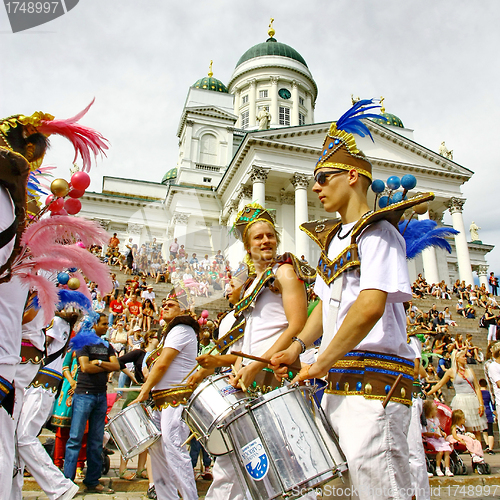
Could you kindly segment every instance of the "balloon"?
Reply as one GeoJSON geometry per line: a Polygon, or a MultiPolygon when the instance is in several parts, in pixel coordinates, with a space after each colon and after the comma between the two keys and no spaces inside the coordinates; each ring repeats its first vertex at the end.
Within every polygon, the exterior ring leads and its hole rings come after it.
{"type": "Polygon", "coordinates": [[[52,193],[57,197],[65,197],[68,193],[70,188],[69,187],[69,183],[65,180],[60,178],[53,181],[52,182],[50,188],[52,193]]]}
{"type": "Polygon", "coordinates": [[[74,277],[68,280],[67,286],[72,290],[77,290],[80,286],[80,281],[78,278],[74,278],[74,277]]]}
{"type": "Polygon", "coordinates": [[[54,199],[54,195],[50,194],[51,195],[48,195],[45,201],[45,205],[48,206],[54,199]]]}
{"type": "Polygon", "coordinates": [[[208,318],[209,314],[210,313],[206,310],[203,310],[201,314],[201,317],[206,318],[208,318]]]}
{"type": "Polygon", "coordinates": [[[392,202],[395,203],[401,202],[403,199],[403,194],[401,191],[397,191],[399,192],[394,193],[392,197],[392,202]]]}
{"type": "Polygon", "coordinates": [[[372,191],[376,193],[380,193],[384,191],[385,187],[385,185],[383,181],[379,179],[373,181],[371,187],[372,191]]]}
{"type": "Polygon", "coordinates": [[[428,209],[428,205],[427,202],[424,202],[420,204],[415,206],[413,209],[416,214],[421,215],[425,214],[426,213],[428,209]]]}
{"type": "Polygon", "coordinates": [[[54,213],[54,212],[58,212],[63,209],[64,205],[64,199],[62,198],[57,198],[50,204],[49,209],[50,211],[54,213]]]}
{"type": "Polygon", "coordinates": [[[198,323],[201,325],[199,326],[203,325],[203,322],[204,318],[200,317],[198,320],[198,323]]]}
{"type": "Polygon", "coordinates": [[[68,214],[73,215],[77,214],[81,210],[82,206],[81,202],[79,199],[71,198],[67,198],[64,203],[64,207],[68,213],[68,214]]]}
{"type": "Polygon", "coordinates": [[[70,278],[69,274],[65,272],[60,272],[59,274],[58,272],[57,278],[58,282],[62,285],[66,285],[68,282],[70,278]]]}
{"type": "Polygon", "coordinates": [[[69,268],[68,271],[72,273],[76,272],[78,269],[75,267],[71,267],[73,268],[69,268]]]}
{"type": "MultiPolygon", "coordinates": [[[[64,216],[68,215],[68,212],[63,208],[57,211],[52,211],[51,216],[59,216],[64,215],[64,216]]],[[[62,198],[61,199],[62,201],[62,198]]]]}
{"type": "Polygon", "coordinates": [[[80,241],[75,244],[81,248],[85,249],[86,248],[84,244],[82,244],[84,243],[80,241]]]}
{"type": "Polygon", "coordinates": [[[80,198],[85,194],[85,190],[81,190],[73,188],[69,191],[68,195],[72,198],[80,198]]]}
{"type": "Polygon", "coordinates": [[[400,178],[397,176],[390,176],[387,180],[387,185],[391,190],[395,190],[399,188],[401,184],[400,182],[400,178]]]}
{"type": "Polygon", "coordinates": [[[389,204],[389,200],[388,196],[384,196],[380,198],[378,202],[380,208],[384,208],[389,204]]]}
{"type": "Polygon", "coordinates": [[[90,184],[91,180],[89,175],[85,172],[81,171],[74,173],[71,178],[71,181],[72,187],[78,190],[84,190],[88,188],[90,184]]]}
{"type": "Polygon", "coordinates": [[[401,179],[401,185],[404,189],[409,190],[413,189],[416,186],[417,182],[416,177],[410,174],[405,174],[401,179]]]}

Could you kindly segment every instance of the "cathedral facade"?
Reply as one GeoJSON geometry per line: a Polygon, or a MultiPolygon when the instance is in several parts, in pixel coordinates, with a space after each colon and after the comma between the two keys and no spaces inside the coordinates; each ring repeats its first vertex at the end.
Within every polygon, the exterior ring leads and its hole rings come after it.
{"type": "MultiPolygon", "coordinates": [[[[238,212],[248,202],[258,202],[273,212],[281,238],[280,251],[291,251],[314,264],[319,256],[316,247],[298,227],[302,222],[328,217],[312,189],[314,167],[331,122],[315,123],[314,112],[318,89],[305,60],[295,49],[276,40],[272,28],[267,40],[250,48],[241,56],[227,85],[213,77],[212,70],[190,87],[177,130],[179,145],[177,161],[159,183],[104,176],[102,193],[87,193],[82,199],[82,215],[100,222],[110,233],[117,232],[122,244],[130,238],[139,245],[154,238],[163,244],[166,258],[169,244],[175,237],[190,253],[213,254],[221,249],[234,267],[243,256],[243,245],[235,239],[231,228],[238,212]]],[[[412,281],[422,272],[430,284],[444,280],[450,285],[457,279],[473,284],[473,272],[477,273],[480,282],[488,283],[486,255],[494,247],[476,241],[468,242],[462,211],[465,201],[460,187],[473,175],[472,171],[416,142],[411,129],[405,127],[401,119],[381,109],[387,121],[366,120],[374,141],[366,137],[355,140],[373,165],[373,178],[384,180],[393,175],[413,174],[418,182],[414,192],[432,191],[436,196],[427,213],[419,218],[431,218],[441,224],[445,211],[450,210],[453,227],[460,232],[450,240],[452,254],[430,248],[408,264],[412,281]]],[[[374,194],[370,192],[369,203],[374,204],[374,194]]]]}

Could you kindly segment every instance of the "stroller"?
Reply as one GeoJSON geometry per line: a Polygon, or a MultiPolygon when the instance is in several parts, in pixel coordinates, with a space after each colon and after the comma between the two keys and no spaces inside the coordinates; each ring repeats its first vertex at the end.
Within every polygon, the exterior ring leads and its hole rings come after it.
{"type": "MultiPolygon", "coordinates": [[[[453,445],[452,444],[453,450],[450,455],[450,469],[454,475],[467,475],[467,467],[459,454],[465,451],[467,451],[464,445],[457,443],[453,445]]],[[[438,417],[440,424],[440,428],[448,435],[450,434],[452,410],[444,404],[436,401],[436,405],[438,408],[438,417]]],[[[436,455],[437,453],[431,444],[425,441],[425,438],[423,442],[426,459],[427,471],[435,475],[437,466],[436,461],[436,455]]],[[[482,464],[472,464],[475,465],[484,465],[482,464]]]]}

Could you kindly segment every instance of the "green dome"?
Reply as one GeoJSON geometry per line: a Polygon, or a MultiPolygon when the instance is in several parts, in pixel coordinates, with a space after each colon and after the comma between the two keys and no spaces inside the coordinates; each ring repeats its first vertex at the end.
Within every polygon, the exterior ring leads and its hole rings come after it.
{"type": "Polygon", "coordinates": [[[278,42],[275,38],[271,37],[265,42],[256,45],[247,50],[240,58],[236,66],[237,67],[242,64],[242,63],[251,59],[263,56],[281,56],[296,60],[307,67],[307,65],[303,57],[293,48],[283,43],[278,42]]]}
{"type": "Polygon", "coordinates": [[[177,177],[177,167],[170,169],[164,176],[161,182],[161,183],[165,183],[170,180],[175,180],[177,177]]]}
{"type": "Polygon", "coordinates": [[[213,91],[219,92],[228,93],[226,86],[219,80],[215,78],[208,76],[198,80],[193,86],[194,88],[198,88],[213,91]]]}
{"type": "Polygon", "coordinates": [[[392,114],[388,113],[382,113],[382,117],[383,116],[388,120],[386,121],[379,119],[373,119],[373,121],[379,124],[384,125],[390,125],[396,127],[404,128],[403,122],[402,122],[400,118],[392,114]]]}

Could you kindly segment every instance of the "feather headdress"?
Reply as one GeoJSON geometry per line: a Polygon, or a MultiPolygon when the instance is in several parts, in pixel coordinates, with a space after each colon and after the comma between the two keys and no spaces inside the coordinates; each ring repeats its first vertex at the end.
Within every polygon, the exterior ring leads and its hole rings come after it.
{"type": "Polygon", "coordinates": [[[435,247],[442,248],[450,254],[452,249],[449,243],[445,238],[459,233],[457,230],[446,227],[437,227],[437,222],[430,220],[411,220],[409,221],[403,221],[399,223],[399,229],[403,236],[406,242],[406,254],[408,259],[413,259],[425,249],[431,247],[435,247]]]}
{"type": "Polygon", "coordinates": [[[59,289],[58,292],[59,297],[59,301],[57,305],[57,309],[62,310],[68,306],[72,306],[81,310],[90,311],[92,307],[91,301],[80,292],[71,290],[59,289]]]}
{"type": "Polygon", "coordinates": [[[77,351],[87,345],[103,344],[107,347],[109,343],[97,335],[93,327],[99,321],[99,314],[94,311],[90,311],[81,323],[79,332],[74,336],[69,345],[70,349],[77,351]]]}

